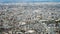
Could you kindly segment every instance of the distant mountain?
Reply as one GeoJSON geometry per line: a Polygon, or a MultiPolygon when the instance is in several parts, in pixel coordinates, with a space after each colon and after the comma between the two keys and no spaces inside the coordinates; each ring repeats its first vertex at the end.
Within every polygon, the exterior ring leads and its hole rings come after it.
{"type": "Polygon", "coordinates": [[[60,2],[60,0],[0,0],[0,3],[14,3],[25,2],[60,2]]]}

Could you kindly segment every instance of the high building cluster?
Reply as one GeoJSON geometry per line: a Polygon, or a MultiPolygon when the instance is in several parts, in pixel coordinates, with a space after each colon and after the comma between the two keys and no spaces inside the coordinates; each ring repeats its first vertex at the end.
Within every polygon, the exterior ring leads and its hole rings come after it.
{"type": "Polygon", "coordinates": [[[5,4],[0,5],[0,34],[60,34],[60,4],[53,4],[55,3],[51,4],[43,4],[39,3],[41,4],[37,3],[39,4],[24,4],[10,5],[3,5],[5,4]]]}

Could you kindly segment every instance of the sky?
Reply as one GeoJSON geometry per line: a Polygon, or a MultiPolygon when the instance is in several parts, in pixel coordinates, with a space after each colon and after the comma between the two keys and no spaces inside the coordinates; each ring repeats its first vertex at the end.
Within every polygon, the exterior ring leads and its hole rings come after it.
{"type": "Polygon", "coordinates": [[[0,0],[0,3],[14,3],[25,2],[60,2],[60,0],[0,0]]]}

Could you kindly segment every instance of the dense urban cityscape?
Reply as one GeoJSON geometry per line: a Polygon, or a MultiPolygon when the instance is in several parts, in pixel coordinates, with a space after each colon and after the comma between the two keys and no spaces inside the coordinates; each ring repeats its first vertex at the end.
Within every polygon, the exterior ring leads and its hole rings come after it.
{"type": "Polygon", "coordinates": [[[60,34],[60,3],[19,3],[13,4],[15,3],[11,4],[1,4],[0,2],[0,34],[60,34]]]}

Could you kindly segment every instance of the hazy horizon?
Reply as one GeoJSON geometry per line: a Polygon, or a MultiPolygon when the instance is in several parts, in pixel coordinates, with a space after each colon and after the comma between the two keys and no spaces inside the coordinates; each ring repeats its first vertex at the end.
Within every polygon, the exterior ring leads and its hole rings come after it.
{"type": "Polygon", "coordinates": [[[60,0],[0,0],[0,3],[15,3],[26,2],[60,2],[60,0]]]}

